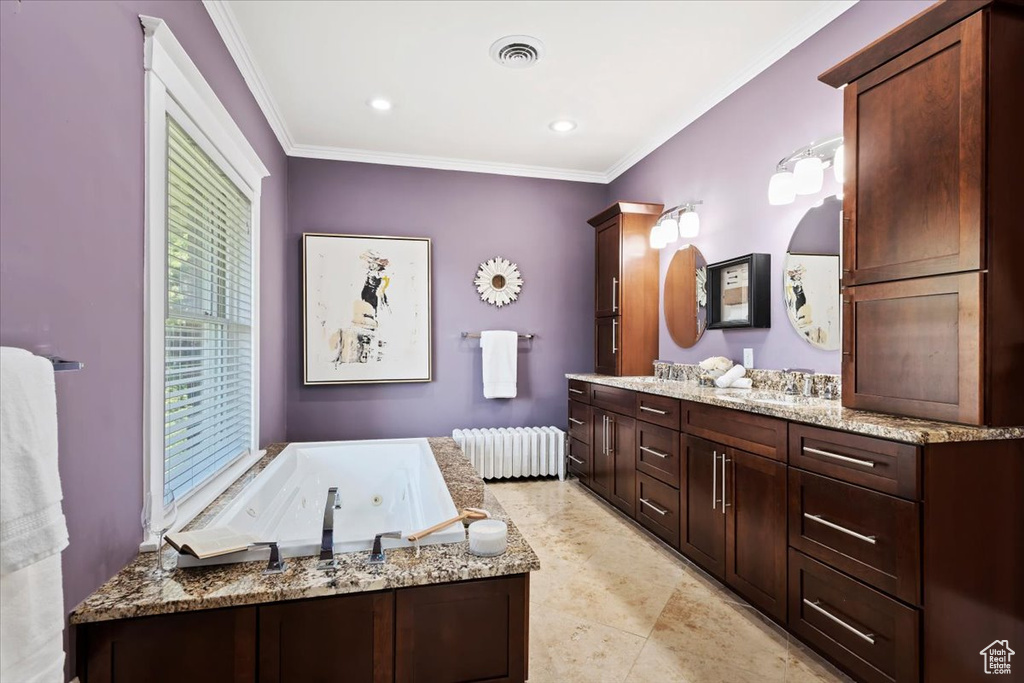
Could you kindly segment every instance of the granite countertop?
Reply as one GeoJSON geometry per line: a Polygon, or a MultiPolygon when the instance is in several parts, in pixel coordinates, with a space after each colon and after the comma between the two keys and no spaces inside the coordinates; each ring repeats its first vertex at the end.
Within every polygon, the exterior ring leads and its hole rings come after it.
{"type": "MultiPolygon", "coordinates": [[[[144,552],[75,608],[70,615],[70,623],[77,624],[179,612],[408,587],[524,573],[541,568],[537,556],[452,438],[429,438],[429,442],[457,509],[480,507],[508,523],[508,551],[499,557],[483,558],[468,554],[468,542],[421,546],[418,559],[414,548],[388,549],[385,565],[366,565],[368,552],[336,554],[339,569],[332,573],[316,570],[317,557],[288,558],[288,568],[283,574],[264,576],[265,561],[173,570],[161,576],[155,569],[156,555],[144,552]]],[[[247,472],[186,527],[202,528],[253,479],[247,472]]],[[[287,444],[269,446],[265,456],[248,471],[259,473],[287,444]]],[[[165,566],[173,566],[177,553],[165,545],[165,566]]]]}
{"type": "Polygon", "coordinates": [[[594,374],[566,374],[566,378],[745,411],[807,424],[916,444],[1013,439],[1024,438],[1024,427],[988,428],[933,421],[844,408],[838,400],[830,400],[814,397],[791,396],[778,391],[723,389],[703,387],[692,381],[659,380],[652,377],[616,377],[594,374]]]}

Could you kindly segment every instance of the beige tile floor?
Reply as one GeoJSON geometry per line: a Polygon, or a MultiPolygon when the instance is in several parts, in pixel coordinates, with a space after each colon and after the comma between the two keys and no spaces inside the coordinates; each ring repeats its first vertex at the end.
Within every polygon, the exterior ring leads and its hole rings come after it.
{"type": "Polygon", "coordinates": [[[491,488],[541,559],[542,568],[530,577],[530,683],[825,683],[849,680],[722,586],[653,541],[573,481],[541,480],[490,484],[491,488]]]}

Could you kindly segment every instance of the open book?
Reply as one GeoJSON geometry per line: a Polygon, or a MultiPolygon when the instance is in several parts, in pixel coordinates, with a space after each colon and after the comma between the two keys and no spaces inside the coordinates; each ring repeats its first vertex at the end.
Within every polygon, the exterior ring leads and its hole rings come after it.
{"type": "Polygon", "coordinates": [[[214,527],[205,529],[168,534],[164,537],[168,544],[180,553],[191,555],[199,559],[204,559],[244,550],[257,540],[252,535],[237,532],[229,527],[214,527]]]}

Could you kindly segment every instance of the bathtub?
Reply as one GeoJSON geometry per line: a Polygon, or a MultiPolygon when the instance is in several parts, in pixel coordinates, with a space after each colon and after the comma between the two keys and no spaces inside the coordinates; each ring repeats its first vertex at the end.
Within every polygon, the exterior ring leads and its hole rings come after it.
{"type": "MultiPolygon", "coordinates": [[[[239,495],[206,526],[225,526],[261,541],[277,541],[283,558],[319,555],[325,505],[330,487],[337,487],[341,506],[334,511],[334,552],[343,553],[370,550],[375,534],[401,530],[402,539],[382,539],[384,549],[413,545],[403,537],[457,515],[457,511],[427,439],[393,439],[383,440],[301,443],[290,443],[239,495]]],[[[182,554],[177,564],[182,567],[266,560],[270,553],[266,547],[201,560],[182,554]]],[[[456,523],[421,540],[421,545],[459,542],[465,539],[463,523],[456,523]]]]}

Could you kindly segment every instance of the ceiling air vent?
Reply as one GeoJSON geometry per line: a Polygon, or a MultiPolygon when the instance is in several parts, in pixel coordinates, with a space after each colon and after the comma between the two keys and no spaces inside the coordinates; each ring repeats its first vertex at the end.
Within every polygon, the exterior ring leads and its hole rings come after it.
{"type": "Polygon", "coordinates": [[[493,43],[490,49],[490,55],[497,63],[510,68],[526,68],[535,64],[543,54],[543,43],[534,37],[522,35],[505,36],[493,43]]]}

